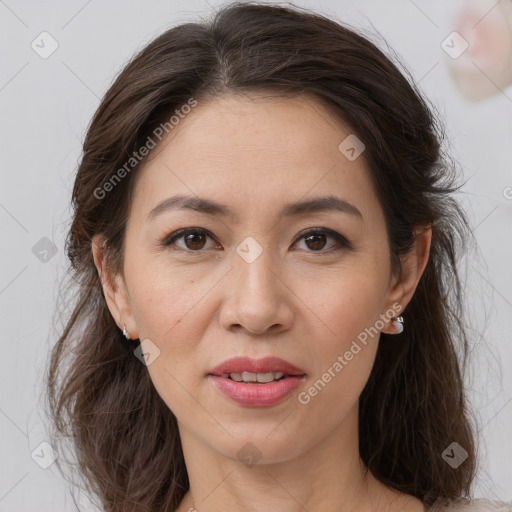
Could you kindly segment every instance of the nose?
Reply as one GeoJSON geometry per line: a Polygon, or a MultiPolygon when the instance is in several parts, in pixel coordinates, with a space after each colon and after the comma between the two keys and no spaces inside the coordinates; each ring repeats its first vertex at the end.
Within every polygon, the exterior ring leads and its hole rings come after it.
{"type": "Polygon", "coordinates": [[[290,286],[278,274],[280,273],[275,261],[267,255],[267,251],[263,251],[257,259],[251,262],[247,262],[237,254],[234,257],[233,267],[227,276],[228,281],[224,285],[226,291],[220,314],[220,321],[223,328],[232,331],[243,331],[251,335],[274,334],[290,329],[294,318],[294,312],[290,302],[293,296],[290,286]]]}

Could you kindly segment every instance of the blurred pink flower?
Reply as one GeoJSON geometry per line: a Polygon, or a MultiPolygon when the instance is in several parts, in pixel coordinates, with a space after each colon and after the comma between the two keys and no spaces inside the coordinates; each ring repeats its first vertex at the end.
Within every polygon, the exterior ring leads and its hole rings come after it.
{"type": "Polygon", "coordinates": [[[466,0],[457,15],[454,30],[460,34],[468,44],[468,48],[455,58],[446,55],[446,61],[452,78],[459,92],[466,98],[473,101],[478,101],[496,94],[506,87],[512,84],[512,0],[500,0],[497,4],[496,0],[466,0]]]}

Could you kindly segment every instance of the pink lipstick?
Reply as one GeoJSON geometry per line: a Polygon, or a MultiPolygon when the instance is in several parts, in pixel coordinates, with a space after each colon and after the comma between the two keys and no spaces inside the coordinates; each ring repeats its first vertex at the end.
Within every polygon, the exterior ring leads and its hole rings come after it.
{"type": "Polygon", "coordinates": [[[277,404],[292,394],[305,379],[305,372],[289,362],[277,357],[267,357],[260,359],[254,359],[247,357],[236,357],[225,361],[214,368],[209,375],[217,389],[224,395],[240,405],[252,407],[263,407],[277,404]]]}

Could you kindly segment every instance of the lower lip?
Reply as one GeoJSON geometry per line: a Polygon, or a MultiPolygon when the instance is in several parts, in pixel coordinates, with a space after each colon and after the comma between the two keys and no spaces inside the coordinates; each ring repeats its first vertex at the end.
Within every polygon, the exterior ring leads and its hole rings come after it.
{"type": "Polygon", "coordinates": [[[268,383],[250,384],[242,382],[238,382],[221,376],[210,375],[217,388],[227,397],[241,405],[256,407],[261,407],[274,405],[280,402],[289,396],[302,382],[305,378],[305,375],[299,376],[290,376],[280,380],[268,383]]]}

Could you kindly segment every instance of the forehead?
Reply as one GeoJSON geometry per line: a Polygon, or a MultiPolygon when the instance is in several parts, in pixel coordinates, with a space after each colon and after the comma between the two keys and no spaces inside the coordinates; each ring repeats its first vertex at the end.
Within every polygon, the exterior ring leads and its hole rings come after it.
{"type": "Polygon", "coordinates": [[[320,101],[305,95],[286,97],[264,94],[253,94],[249,96],[224,96],[205,102],[201,102],[185,115],[154,150],[139,173],[132,207],[145,215],[160,201],[176,193],[217,198],[224,203],[228,202],[234,211],[257,211],[275,205],[296,201],[302,198],[336,193],[364,210],[376,202],[364,156],[351,161],[340,151],[339,146],[352,133],[350,127],[335,117],[320,101]]]}
{"type": "Polygon", "coordinates": [[[299,161],[305,156],[317,159],[319,152],[331,152],[338,147],[340,135],[349,134],[350,129],[334,117],[319,100],[307,95],[289,97],[260,93],[252,93],[248,95],[228,95],[203,103],[199,103],[169,134],[163,145],[167,143],[175,148],[179,145],[185,149],[196,150],[191,158],[208,156],[218,159],[239,157],[243,160],[246,168],[250,158],[257,157],[256,162],[273,160],[274,158],[299,161]]]}

